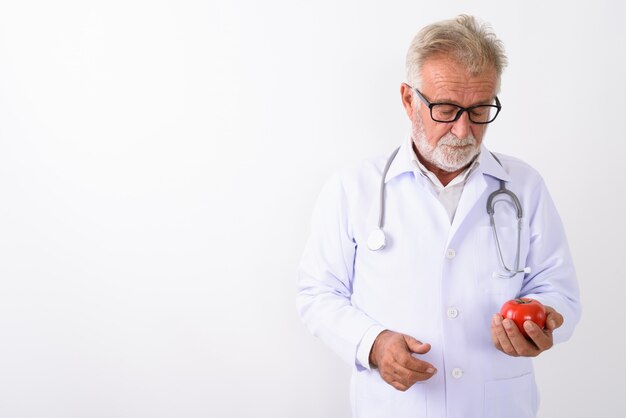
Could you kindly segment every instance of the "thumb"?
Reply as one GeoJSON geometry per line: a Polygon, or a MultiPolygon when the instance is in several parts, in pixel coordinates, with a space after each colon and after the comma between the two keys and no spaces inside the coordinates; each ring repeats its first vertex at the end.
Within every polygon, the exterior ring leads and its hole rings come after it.
{"type": "Polygon", "coordinates": [[[411,352],[419,354],[424,354],[428,352],[431,348],[430,344],[425,344],[414,338],[410,336],[406,335],[404,337],[407,346],[411,352]]]}
{"type": "Polygon", "coordinates": [[[560,327],[564,321],[563,316],[551,307],[547,306],[546,309],[547,316],[546,317],[546,329],[553,330],[560,327]]]}

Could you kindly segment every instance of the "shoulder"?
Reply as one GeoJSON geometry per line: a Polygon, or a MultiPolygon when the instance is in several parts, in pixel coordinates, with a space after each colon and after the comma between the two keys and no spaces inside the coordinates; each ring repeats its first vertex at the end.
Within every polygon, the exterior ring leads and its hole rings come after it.
{"type": "Polygon", "coordinates": [[[510,156],[510,155],[493,152],[493,153],[501,163],[505,170],[511,177],[512,181],[517,183],[520,182],[528,184],[537,184],[535,185],[543,184],[543,179],[540,173],[536,169],[526,162],[516,157],[510,156]]]}
{"type": "Polygon", "coordinates": [[[372,182],[380,183],[386,161],[388,157],[384,155],[380,155],[364,159],[346,166],[336,171],[331,177],[329,181],[340,185],[347,190],[352,190],[371,186],[372,182]]]}
{"type": "MultiPolygon", "coordinates": [[[[541,208],[552,207],[553,203],[547,185],[539,171],[526,162],[518,158],[503,154],[496,153],[497,158],[501,161],[504,168],[510,177],[510,182],[508,182],[506,187],[514,192],[521,201],[527,213],[535,214],[541,208]]],[[[533,220],[535,215],[530,215],[533,220]]]]}
{"type": "Polygon", "coordinates": [[[376,156],[360,160],[347,165],[333,172],[326,181],[322,189],[320,197],[321,199],[334,202],[342,206],[356,208],[366,205],[378,196],[384,168],[389,156],[382,155],[376,156]]]}

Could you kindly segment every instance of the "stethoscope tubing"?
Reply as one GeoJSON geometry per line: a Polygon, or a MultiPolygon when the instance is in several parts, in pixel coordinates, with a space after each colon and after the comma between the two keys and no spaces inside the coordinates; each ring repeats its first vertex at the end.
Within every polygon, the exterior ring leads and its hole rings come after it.
{"type": "MultiPolygon", "coordinates": [[[[521,238],[523,214],[522,206],[519,199],[515,193],[506,188],[505,181],[500,180],[500,187],[488,196],[486,208],[490,218],[490,222],[493,232],[499,259],[502,266],[508,274],[494,273],[494,276],[505,278],[511,278],[520,273],[530,273],[530,268],[526,267],[520,270],[521,254],[521,238]],[[501,248],[494,217],[495,211],[495,198],[500,195],[505,195],[510,197],[512,202],[516,209],[518,222],[517,233],[517,248],[515,262],[515,268],[509,268],[505,262],[501,248]]],[[[379,191],[379,215],[376,229],[371,232],[367,242],[369,249],[373,251],[382,250],[386,245],[386,236],[383,229],[385,216],[385,193],[386,177],[391,165],[399,151],[400,146],[392,152],[387,161],[383,170],[379,191]]],[[[491,152],[494,159],[502,166],[500,160],[491,152]]]]}
{"type": "Polygon", "coordinates": [[[397,147],[392,153],[388,159],[385,166],[383,171],[382,180],[380,186],[379,198],[379,202],[381,202],[379,213],[378,224],[378,228],[382,230],[384,224],[385,204],[384,206],[385,196],[385,190],[386,176],[390,167],[392,163],[399,151],[401,147],[397,147]]]}

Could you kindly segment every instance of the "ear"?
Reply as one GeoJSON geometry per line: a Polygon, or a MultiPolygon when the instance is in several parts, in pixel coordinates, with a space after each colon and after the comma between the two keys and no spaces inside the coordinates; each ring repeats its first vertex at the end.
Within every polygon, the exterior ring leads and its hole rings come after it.
{"type": "Polygon", "coordinates": [[[411,87],[407,83],[402,83],[400,89],[401,97],[403,106],[405,109],[407,116],[411,119],[415,112],[413,104],[414,93],[411,87]]]}

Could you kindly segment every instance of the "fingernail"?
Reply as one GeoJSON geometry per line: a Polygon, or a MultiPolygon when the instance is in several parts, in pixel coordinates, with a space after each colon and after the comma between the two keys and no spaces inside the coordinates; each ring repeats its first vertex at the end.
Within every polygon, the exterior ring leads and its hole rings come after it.
{"type": "Polygon", "coordinates": [[[429,368],[425,371],[430,374],[431,374],[435,373],[435,369],[433,368],[429,368]]]}
{"type": "Polygon", "coordinates": [[[531,321],[525,321],[523,326],[526,331],[531,331],[533,328],[533,323],[532,325],[531,321]]]}
{"type": "Polygon", "coordinates": [[[505,328],[508,330],[512,329],[512,321],[510,319],[506,319],[502,321],[502,322],[505,328]]]}
{"type": "Polygon", "coordinates": [[[496,314],[494,314],[493,320],[496,325],[500,325],[502,323],[502,319],[500,315],[496,314]]]}
{"type": "Polygon", "coordinates": [[[556,322],[554,320],[550,320],[548,326],[551,330],[552,329],[556,328],[556,322]]]}

